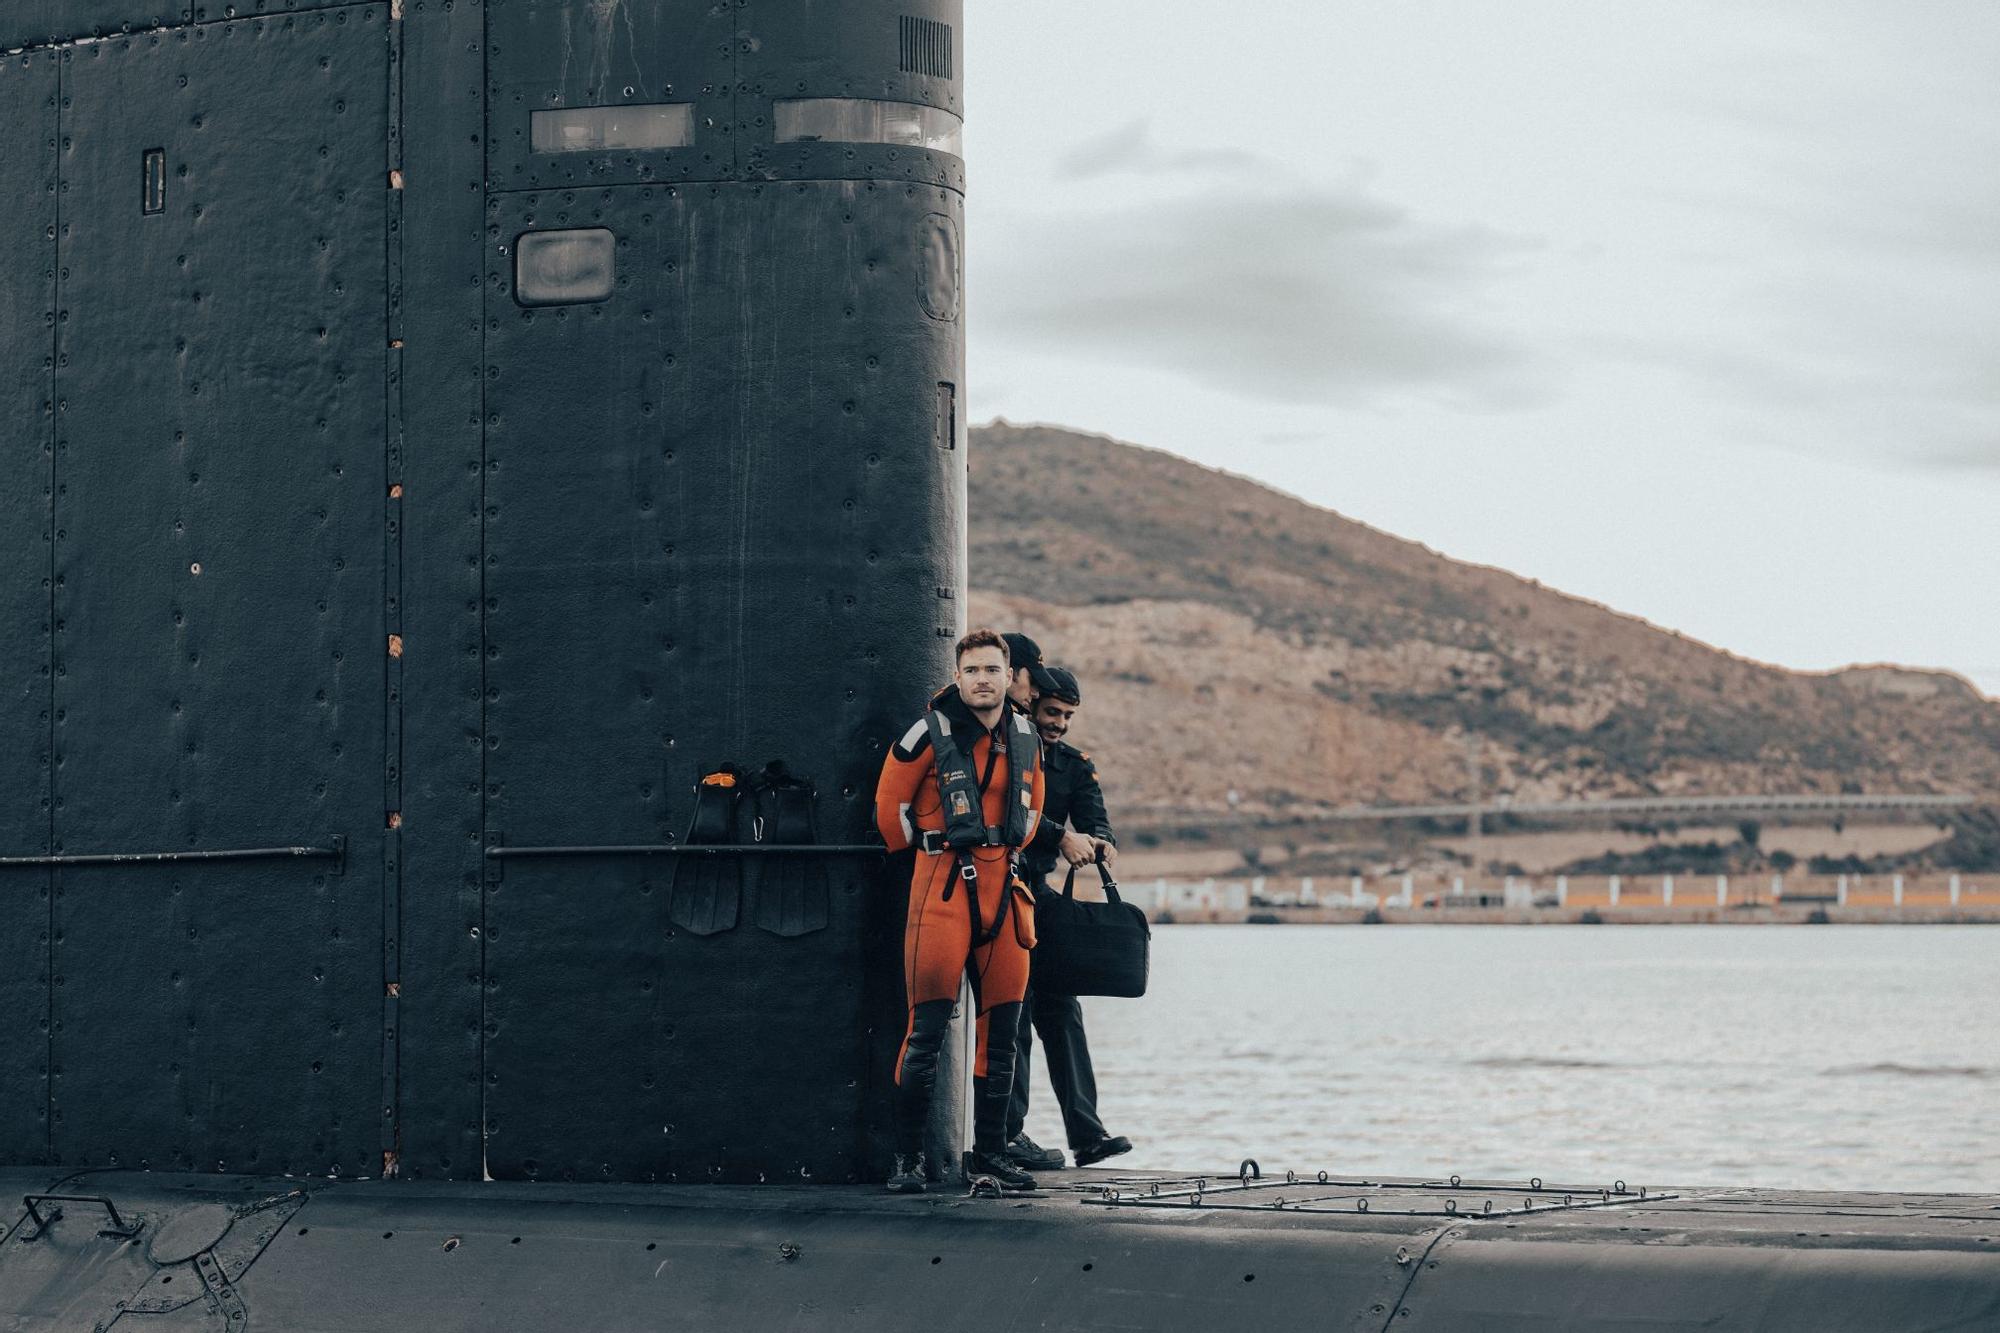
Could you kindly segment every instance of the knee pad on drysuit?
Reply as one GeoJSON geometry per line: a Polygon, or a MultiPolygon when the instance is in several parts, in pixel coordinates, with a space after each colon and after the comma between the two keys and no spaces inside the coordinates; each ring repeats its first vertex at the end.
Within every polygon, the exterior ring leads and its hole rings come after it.
{"type": "Polygon", "coordinates": [[[910,1154],[921,1151],[943,1043],[956,1004],[949,999],[922,1002],[912,1008],[909,1029],[896,1073],[896,1127],[898,1151],[910,1154]]]}
{"type": "Polygon", "coordinates": [[[897,1072],[897,1084],[907,1087],[914,1083],[928,1089],[934,1081],[943,1041],[955,1007],[953,1000],[934,1000],[920,1003],[912,1007],[910,1025],[897,1072]]]}
{"type": "Polygon", "coordinates": [[[1017,1035],[1022,1016],[1022,1005],[1017,1001],[994,1006],[987,1015],[986,1072],[974,1079],[974,1147],[983,1152],[998,1152],[1005,1144],[1016,1069],[1017,1035]]]}

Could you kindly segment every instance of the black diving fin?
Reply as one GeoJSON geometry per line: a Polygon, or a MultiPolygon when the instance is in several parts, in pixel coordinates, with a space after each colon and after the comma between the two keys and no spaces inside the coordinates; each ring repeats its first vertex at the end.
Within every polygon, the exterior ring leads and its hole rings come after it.
{"type": "MultiPolygon", "coordinates": [[[[758,857],[756,889],[752,912],[757,927],[785,939],[824,930],[829,922],[829,884],[823,855],[774,853],[758,857]]],[[[813,819],[816,792],[812,782],[789,773],[781,760],[771,760],[754,782],[754,838],[761,843],[796,846],[816,843],[813,819]]]]}
{"type": "MultiPolygon", "coordinates": [[[[693,934],[707,936],[733,929],[738,922],[741,892],[741,855],[677,855],[670,884],[669,920],[693,934]]],[[[737,842],[736,824],[739,802],[745,790],[744,778],[732,764],[722,764],[700,778],[695,789],[695,802],[685,845],[727,845],[737,842]]]]}

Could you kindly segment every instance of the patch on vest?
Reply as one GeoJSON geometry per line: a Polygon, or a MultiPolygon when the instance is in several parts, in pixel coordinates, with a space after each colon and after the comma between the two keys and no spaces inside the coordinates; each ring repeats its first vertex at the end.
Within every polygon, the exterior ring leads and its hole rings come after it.
{"type": "Polygon", "coordinates": [[[951,793],[952,813],[954,817],[967,817],[972,813],[969,799],[962,790],[951,793]]]}

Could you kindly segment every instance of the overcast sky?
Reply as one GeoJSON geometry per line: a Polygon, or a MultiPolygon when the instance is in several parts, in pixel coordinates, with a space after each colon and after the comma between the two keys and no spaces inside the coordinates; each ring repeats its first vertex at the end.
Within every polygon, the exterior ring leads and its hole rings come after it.
{"type": "Polygon", "coordinates": [[[1096,430],[1249,475],[1460,559],[1498,565],[1761,660],[1809,670],[1877,660],[1950,668],[2000,692],[2000,2],[1604,3],[1599,0],[1173,0],[970,0],[967,19],[971,414],[1096,430]]]}

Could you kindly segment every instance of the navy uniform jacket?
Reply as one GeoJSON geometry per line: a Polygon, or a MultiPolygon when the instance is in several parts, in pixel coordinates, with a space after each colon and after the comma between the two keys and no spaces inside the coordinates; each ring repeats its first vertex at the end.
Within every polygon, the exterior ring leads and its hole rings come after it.
{"type": "Polygon", "coordinates": [[[1059,846],[1066,826],[1080,833],[1116,842],[1094,764],[1089,756],[1064,740],[1042,746],[1045,793],[1041,823],[1025,849],[1024,861],[1031,887],[1047,887],[1046,878],[1061,864],[1059,846]]]}

